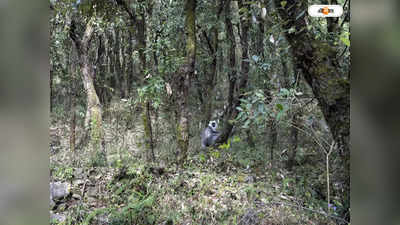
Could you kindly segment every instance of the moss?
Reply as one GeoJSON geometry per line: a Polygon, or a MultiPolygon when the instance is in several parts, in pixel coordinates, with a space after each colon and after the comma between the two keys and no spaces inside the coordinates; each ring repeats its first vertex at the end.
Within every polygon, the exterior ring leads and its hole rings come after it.
{"type": "Polygon", "coordinates": [[[101,113],[99,107],[93,107],[90,114],[91,116],[90,124],[91,132],[90,134],[91,140],[90,142],[92,143],[93,150],[98,150],[100,147],[100,145],[102,137],[102,128],[101,113]]]}
{"type": "Polygon", "coordinates": [[[147,110],[145,106],[145,104],[143,104],[142,107],[143,108],[142,113],[142,118],[144,129],[144,134],[145,146],[148,151],[150,148],[150,131],[149,122],[147,116],[147,110]]]}
{"type": "Polygon", "coordinates": [[[103,208],[101,209],[96,209],[88,215],[88,216],[85,220],[83,224],[85,225],[90,224],[91,220],[92,220],[97,216],[101,214],[107,213],[110,210],[107,208],[103,208]]]}
{"type": "Polygon", "coordinates": [[[188,138],[186,138],[183,136],[185,131],[181,124],[178,124],[177,127],[177,140],[180,151],[181,151],[180,154],[179,162],[182,163],[186,160],[188,147],[189,142],[188,138]]]}
{"type": "Polygon", "coordinates": [[[177,127],[177,139],[179,148],[182,150],[182,148],[184,145],[184,139],[182,135],[182,130],[183,130],[180,124],[178,124],[177,127]]]}

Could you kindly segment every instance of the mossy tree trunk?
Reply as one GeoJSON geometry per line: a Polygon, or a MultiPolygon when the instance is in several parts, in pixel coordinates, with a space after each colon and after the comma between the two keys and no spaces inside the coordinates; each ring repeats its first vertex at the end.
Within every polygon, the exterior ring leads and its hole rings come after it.
{"type": "Polygon", "coordinates": [[[246,4],[242,1],[228,1],[230,4],[225,9],[226,16],[225,23],[227,30],[227,35],[230,43],[229,56],[229,65],[231,70],[228,74],[229,82],[228,105],[226,112],[225,112],[223,124],[220,137],[215,142],[220,144],[226,142],[230,136],[233,128],[233,125],[231,121],[235,119],[239,112],[237,108],[240,104],[240,99],[243,98],[247,87],[250,64],[248,54],[249,45],[248,34],[250,26],[250,11],[249,4],[246,4]],[[246,14],[239,18],[239,8],[247,8],[248,11],[244,10],[246,14]],[[241,33],[236,27],[236,24],[240,26],[241,33]],[[239,77],[237,71],[241,72],[239,77]]]}
{"type": "Polygon", "coordinates": [[[123,98],[123,88],[122,90],[123,82],[123,78],[122,78],[124,75],[122,71],[122,67],[120,59],[120,53],[121,43],[120,45],[121,39],[121,33],[119,29],[114,29],[114,35],[115,33],[114,40],[114,45],[113,49],[114,59],[114,75],[116,83],[116,86],[115,93],[118,97],[119,98],[123,98]]]}
{"type": "Polygon", "coordinates": [[[142,118],[144,126],[145,140],[146,149],[149,150],[146,152],[147,160],[150,161],[155,161],[154,147],[153,132],[151,121],[150,110],[150,102],[148,101],[144,103],[142,107],[144,109],[144,113],[142,114],[142,118]]]}
{"type": "Polygon", "coordinates": [[[274,154],[277,142],[278,133],[277,128],[277,121],[273,120],[272,120],[270,124],[270,137],[269,135],[270,143],[270,155],[271,167],[275,169],[274,154]]]}
{"type": "Polygon", "coordinates": [[[216,142],[219,143],[224,143],[228,139],[232,129],[233,125],[229,120],[232,113],[234,101],[235,88],[236,84],[237,76],[237,70],[236,53],[238,52],[237,47],[236,39],[235,35],[238,33],[234,32],[233,21],[233,16],[231,8],[231,1],[228,1],[225,7],[225,25],[227,37],[229,43],[228,54],[229,55],[228,68],[229,68],[228,75],[229,88],[228,93],[228,106],[224,113],[224,120],[222,126],[222,132],[220,136],[216,142]]]}
{"type": "Polygon", "coordinates": [[[70,112],[71,116],[70,121],[70,138],[69,143],[71,152],[75,152],[76,142],[76,131],[75,133],[76,127],[76,100],[77,96],[76,81],[76,63],[74,59],[71,60],[71,56],[69,56],[70,61],[69,59],[70,68],[69,66],[71,76],[70,81],[71,84],[69,89],[70,107],[70,112]]]}
{"type": "Polygon", "coordinates": [[[129,39],[127,49],[129,60],[126,60],[127,72],[127,83],[126,96],[128,96],[131,94],[133,82],[134,80],[134,68],[133,70],[134,64],[132,60],[133,45],[132,36],[132,31],[129,31],[128,37],[129,39]]]}
{"type": "MultiPolygon", "coordinates": [[[[275,0],[275,4],[281,17],[284,21],[283,26],[283,30],[289,30],[294,28],[294,32],[289,32],[285,34],[288,41],[291,46],[291,50],[297,67],[302,70],[302,74],[306,81],[311,87],[314,95],[317,99],[322,112],[327,122],[333,137],[337,144],[343,160],[344,176],[345,187],[342,194],[345,204],[349,204],[350,184],[350,148],[349,144],[350,136],[350,83],[346,74],[339,71],[339,64],[336,58],[338,51],[338,46],[333,45],[329,40],[323,41],[317,40],[313,34],[308,31],[306,21],[307,13],[303,12],[307,10],[308,5],[307,1],[288,0],[284,8],[281,5],[280,0],[275,0]]],[[[335,31],[330,24],[330,30],[335,31]]]]}
{"type": "Polygon", "coordinates": [[[206,41],[208,48],[209,54],[211,55],[212,59],[210,66],[210,70],[206,74],[204,85],[202,89],[202,93],[199,93],[201,97],[202,109],[203,117],[204,115],[203,121],[206,125],[211,119],[212,115],[212,111],[214,92],[214,88],[216,84],[217,71],[217,67],[218,37],[218,30],[216,26],[215,26],[210,29],[210,34],[207,34],[206,31],[203,31],[203,36],[206,41]]]}
{"type": "MultiPolygon", "coordinates": [[[[220,48],[219,41],[219,26],[217,22],[207,31],[203,29],[202,34],[203,39],[206,44],[208,53],[211,57],[211,61],[208,67],[208,69],[204,76],[204,82],[201,82],[197,76],[194,76],[200,87],[197,88],[200,102],[201,106],[202,120],[203,124],[207,124],[212,118],[213,109],[213,105],[215,97],[215,87],[217,83],[218,67],[222,65],[223,61],[221,56],[223,53],[223,49],[220,48]]],[[[216,15],[216,21],[219,21],[224,8],[226,5],[225,1],[216,1],[217,5],[212,9],[216,15]]]]}
{"type": "Polygon", "coordinates": [[[289,150],[289,155],[287,163],[287,167],[289,170],[293,170],[292,169],[295,164],[295,158],[297,153],[298,143],[298,130],[301,124],[301,118],[302,112],[300,108],[298,111],[293,113],[291,124],[289,141],[290,147],[289,145],[290,152],[289,150]]]}
{"type": "Polygon", "coordinates": [[[189,105],[188,98],[191,81],[192,76],[193,77],[195,69],[196,51],[196,29],[195,25],[196,15],[196,0],[186,0],[185,5],[185,27],[186,45],[185,50],[186,58],[184,63],[179,70],[175,77],[176,93],[177,112],[177,127],[176,131],[179,151],[178,162],[182,166],[186,159],[189,145],[189,105]]]}
{"type": "Polygon", "coordinates": [[[95,90],[94,83],[94,75],[93,64],[90,60],[89,55],[89,47],[90,43],[94,30],[94,16],[87,22],[83,36],[82,35],[81,39],[77,33],[75,21],[72,20],[70,32],[69,33],[71,38],[75,44],[78,54],[79,60],[79,64],[83,83],[87,96],[87,108],[85,125],[90,133],[90,149],[94,156],[100,152],[98,151],[103,151],[102,146],[103,137],[102,122],[102,110],[99,99],[95,90]]]}

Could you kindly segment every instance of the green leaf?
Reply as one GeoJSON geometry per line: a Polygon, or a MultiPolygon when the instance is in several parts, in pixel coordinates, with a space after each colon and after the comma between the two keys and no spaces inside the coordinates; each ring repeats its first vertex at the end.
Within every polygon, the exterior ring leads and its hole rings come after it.
{"type": "Polygon", "coordinates": [[[281,5],[283,8],[287,5],[287,1],[281,1],[281,5]]]}
{"type": "Polygon", "coordinates": [[[241,13],[247,13],[248,11],[249,10],[245,7],[241,7],[243,8],[240,8],[238,12],[241,13]]]}
{"type": "Polygon", "coordinates": [[[236,136],[233,137],[233,142],[236,143],[241,141],[240,137],[236,136]]]}
{"type": "Polygon", "coordinates": [[[215,151],[211,152],[212,157],[216,158],[217,160],[220,156],[220,152],[218,151],[215,151]]]}
{"type": "Polygon", "coordinates": [[[276,107],[281,111],[283,111],[283,105],[281,104],[277,104],[276,107]]]}
{"type": "Polygon", "coordinates": [[[202,152],[199,156],[199,158],[201,162],[205,162],[206,160],[206,158],[204,154],[202,152]]]}
{"type": "Polygon", "coordinates": [[[243,124],[243,128],[248,128],[250,123],[250,120],[246,120],[244,126],[243,124]]]}
{"type": "Polygon", "coordinates": [[[240,119],[244,116],[244,112],[242,111],[238,114],[237,119],[238,120],[242,120],[240,119]]]}
{"type": "Polygon", "coordinates": [[[347,33],[343,33],[340,37],[340,39],[345,45],[349,47],[350,45],[349,34],[347,33]]]}
{"type": "Polygon", "coordinates": [[[229,149],[230,147],[230,140],[227,141],[229,142],[219,145],[218,148],[221,149],[229,149]]]}

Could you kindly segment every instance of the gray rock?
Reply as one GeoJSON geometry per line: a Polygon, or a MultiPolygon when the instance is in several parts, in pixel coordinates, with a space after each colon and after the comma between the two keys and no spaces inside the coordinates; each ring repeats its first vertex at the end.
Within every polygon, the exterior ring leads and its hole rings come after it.
{"type": "Polygon", "coordinates": [[[66,215],[65,215],[58,213],[53,213],[51,210],[50,213],[50,221],[54,222],[53,221],[60,223],[65,222],[66,218],[66,215]]]}
{"type": "Polygon", "coordinates": [[[50,196],[50,209],[53,209],[54,208],[56,204],[51,198],[50,196]]]}
{"type": "Polygon", "coordinates": [[[73,193],[72,198],[77,199],[81,199],[81,196],[78,194],[74,194],[73,193]]]}
{"type": "Polygon", "coordinates": [[[64,198],[70,194],[70,184],[65,182],[64,183],[60,182],[50,182],[50,199],[53,199],[51,200],[56,201],[64,198]]]}
{"type": "Polygon", "coordinates": [[[86,200],[87,200],[87,204],[92,207],[98,206],[97,205],[97,199],[93,197],[87,197],[86,200]]]}
{"type": "Polygon", "coordinates": [[[93,187],[88,187],[86,193],[87,196],[90,197],[97,197],[98,194],[97,189],[96,187],[92,186],[93,187]]]}
{"type": "Polygon", "coordinates": [[[78,179],[73,181],[73,186],[78,186],[84,184],[84,181],[82,179],[78,179]]]}
{"type": "Polygon", "coordinates": [[[75,168],[74,173],[74,177],[80,179],[84,178],[85,174],[84,175],[84,170],[81,168],[75,168]]]}
{"type": "Polygon", "coordinates": [[[107,216],[105,215],[101,215],[97,217],[97,221],[99,225],[105,225],[109,224],[109,221],[107,216]]]}
{"type": "Polygon", "coordinates": [[[256,179],[254,176],[250,175],[246,177],[245,180],[246,183],[255,183],[256,179]]]}

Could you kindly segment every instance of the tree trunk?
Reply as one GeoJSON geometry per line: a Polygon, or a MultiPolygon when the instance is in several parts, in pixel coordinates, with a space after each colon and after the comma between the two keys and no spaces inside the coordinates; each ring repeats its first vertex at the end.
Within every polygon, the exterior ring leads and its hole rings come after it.
{"type": "Polygon", "coordinates": [[[145,140],[147,152],[147,157],[148,161],[155,161],[154,146],[153,134],[151,118],[150,113],[150,103],[148,100],[143,106],[144,112],[142,115],[144,127],[145,129],[145,140]]]}
{"type": "Polygon", "coordinates": [[[115,46],[115,31],[113,30],[111,30],[109,35],[108,42],[109,46],[108,51],[109,58],[108,67],[108,71],[109,81],[109,85],[112,89],[114,91],[109,91],[110,95],[109,97],[111,100],[113,96],[118,94],[115,90],[119,91],[118,90],[118,79],[116,75],[116,63],[115,46]]]}
{"type": "Polygon", "coordinates": [[[214,90],[217,73],[217,62],[218,40],[218,31],[216,27],[213,27],[209,35],[203,30],[203,35],[208,45],[208,49],[209,53],[212,57],[212,61],[210,65],[210,70],[206,72],[205,83],[202,93],[200,95],[202,102],[202,113],[203,117],[204,117],[202,121],[207,124],[211,120],[212,114],[213,99],[214,95],[214,90]]]}
{"type": "Polygon", "coordinates": [[[178,115],[179,115],[177,127],[177,133],[178,145],[180,153],[178,161],[180,165],[183,165],[187,157],[189,142],[189,111],[188,98],[191,80],[194,74],[195,67],[196,45],[196,29],[195,25],[196,13],[196,0],[186,0],[185,7],[185,24],[186,46],[185,48],[186,52],[186,58],[185,62],[180,69],[176,77],[177,89],[177,94],[176,99],[178,110],[178,115]]]}
{"type": "Polygon", "coordinates": [[[134,79],[134,73],[132,55],[133,50],[132,37],[132,31],[129,31],[129,38],[128,51],[127,49],[128,55],[128,60],[126,60],[127,64],[127,91],[128,95],[130,95],[132,91],[132,87],[134,79]]]}
{"type": "Polygon", "coordinates": [[[115,94],[119,97],[122,97],[122,84],[123,82],[122,77],[123,75],[121,66],[120,55],[120,33],[119,29],[115,29],[115,41],[114,43],[115,45],[113,49],[114,57],[115,63],[114,61],[115,69],[115,73],[114,74],[116,82],[116,90],[115,94]]]}
{"type": "Polygon", "coordinates": [[[119,55],[120,63],[120,67],[121,75],[120,73],[121,81],[121,98],[126,98],[127,96],[127,73],[125,63],[126,59],[125,54],[126,47],[125,42],[126,42],[124,32],[122,32],[121,36],[123,44],[120,47],[119,55]]]}
{"type": "MultiPolygon", "coordinates": [[[[237,32],[233,26],[232,21],[236,21],[240,20],[238,12],[239,8],[235,1],[232,1],[230,7],[226,7],[226,17],[225,22],[227,29],[227,34],[230,41],[230,47],[229,51],[230,59],[230,66],[233,70],[228,74],[229,80],[229,85],[228,106],[224,116],[223,128],[219,137],[216,141],[217,144],[225,143],[230,136],[233,128],[233,125],[231,121],[235,119],[239,112],[236,107],[240,106],[240,99],[243,98],[247,87],[249,68],[248,45],[248,33],[250,25],[249,19],[249,14],[246,15],[247,18],[242,18],[240,22],[241,28],[241,36],[237,32]],[[237,69],[238,65],[236,64],[238,56],[241,52],[241,65],[240,80],[237,84],[237,69]],[[240,37],[240,42],[241,48],[238,47],[237,41],[240,37]]],[[[240,8],[245,7],[249,8],[248,4],[244,5],[241,0],[239,3],[240,8]]]]}
{"type": "Polygon", "coordinates": [[[73,67],[71,62],[71,78],[70,94],[70,115],[71,113],[70,124],[70,150],[71,152],[75,152],[76,136],[75,127],[76,129],[76,87],[75,83],[76,81],[75,74],[76,70],[74,65],[73,67]]]}
{"type": "MultiPolygon", "coordinates": [[[[335,33],[337,32],[339,27],[338,26],[339,18],[337,17],[328,17],[326,18],[327,22],[327,31],[330,33],[335,33]]],[[[325,0],[323,4],[327,4],[336,5],[338,4],[337,0],[325,0]]]]}
{"type": "Polygon", "coordinates": [[[102,111],[99,99],[95,90],[94,85],[94,76],[93,65],[90,61],[89,54],[89,44],[94,30],[93,23],[95,18],[91,18],[87,24],[82,38],[79,38],[76,32],[76,26],[74,20],[71,25],[70,36],[74,42],[78,53],[80,70],[81,70],[82,79],[87,96],[87,105],[86,122],[85,127],[89,130],[90,134],[90,149],[93,154],[97,154],[97,152],[101,151],[103,137],[102,122],[102,111]]]}
{"type": "Polygon", "coordinates": [[[274,168],[275,166],[274,158],[274,154],[276,146],[278,133],[277,132],[277,125],[275,121],[276,120],[273,120],[270,125],[270,155],[271,167],[274,168]]]}
{"type": "Polygon", "coordinates": [[[297,153],[298,137],[298,129],[300,125],[301,120],[300,119],[302,113],[300,112],[302,111],[294,112],[294,113],[292,117],[292,125],[290,131],[290,138],[289,145],[290,143],[289,149],[290,149],[289,153],[289,157],[287,162],[287,166],[289,170],[293,170],[292,169],[295,163],[295,158],[297,153]]]}

